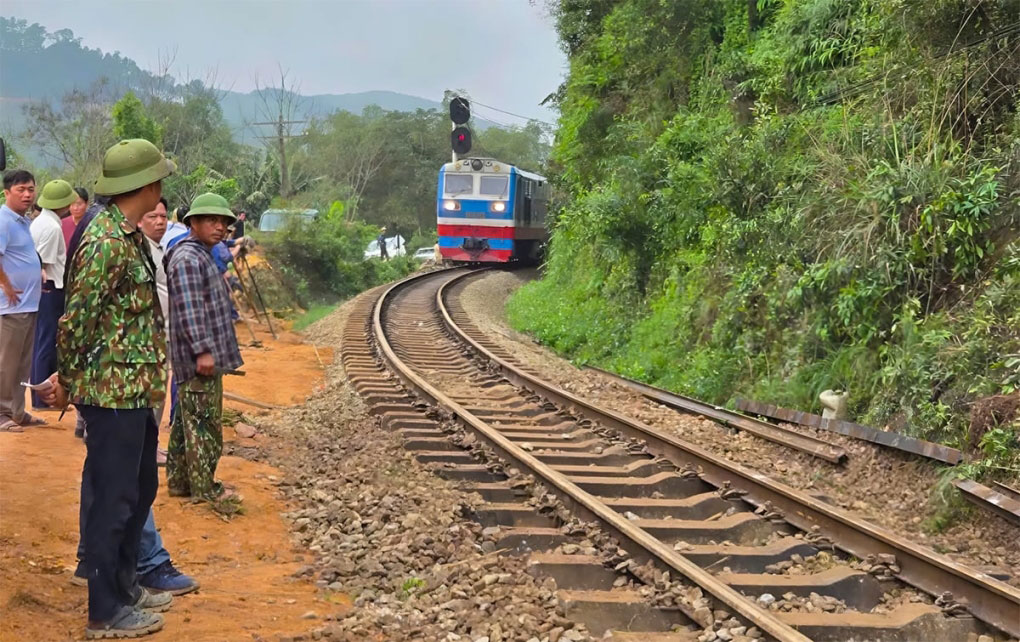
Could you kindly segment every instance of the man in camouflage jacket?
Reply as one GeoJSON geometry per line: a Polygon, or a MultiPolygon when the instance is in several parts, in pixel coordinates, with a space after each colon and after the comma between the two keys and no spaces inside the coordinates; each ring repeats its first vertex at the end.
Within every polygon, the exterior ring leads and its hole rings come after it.
{"type": "Polygon", "coordinates": [[[136,139],[119,142],[106,153],[96,193],[111,198],[109,205],[90,222],[68,268],[66,310],[58,325],[58,373],[50,379],[56,384],[47,402],[62,408],[72,401],[88,423],[87,454],[83,472],[95,490],[85,529],[85,561],[89,592],[87,639],[110,637],[135,637],[160,630],[164,620],[153,612],[167,610],[172,600],[168,593],[152,594],[140,588],[135,574],[141,532],[158,488],[156,461],[157,429],[152,410],[165,398],[166,385],[164,372],[166,345],[155,283],[155,268],[145,238],[137,226],[143,214],[153,209],[161,196],[161,182],[175,167],[149,141],[136,139]]]}

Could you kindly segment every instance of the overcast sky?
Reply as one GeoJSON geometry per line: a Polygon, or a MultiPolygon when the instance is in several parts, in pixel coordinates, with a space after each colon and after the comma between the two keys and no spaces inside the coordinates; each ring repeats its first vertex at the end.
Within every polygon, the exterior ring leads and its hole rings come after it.
{"type": "MultiPolygon", "coordinates": [[[[466,89],[478,102],[551,122],[556,114],[537,104],[560,85],[566,70],[565,57],[558,46],[553,23],[539,1],[535,7],[527,0],[0,0],[0,13],[40,23],[51,32],[69,27],[87,47],[120,52],[151,72],[157,70],[161,56],[176,55],[171,74],[178,78],[205,78],[213,72],[221,88],[245,92],[254,89],[256,73],[263,80],[276,74],[278,63],[300,84],[300,93],[309,94],[391,90],[440,101],[444,89],[466,89]]],[[[520,125],[522,121],[478,107],[475,113],[491,120],[520,125]]]]}

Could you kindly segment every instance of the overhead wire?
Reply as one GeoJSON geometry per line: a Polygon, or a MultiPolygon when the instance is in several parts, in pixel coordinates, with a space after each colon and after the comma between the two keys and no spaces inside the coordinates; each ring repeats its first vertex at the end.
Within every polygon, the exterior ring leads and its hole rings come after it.
{"type": "Polygon", "coordinates": [[[469,99],[470,103],[475,106],[479,106],[488,109],[504,114],[530,121],[535,121],[550,126],[554,126],[553,124],[537,118],[526,116],[481,103],[473,99],[469,99]]]}
{"type": "Polygon", "coordinates": [[[495,124],[507,129],[514,127],[514,126],[508,124],[495,119],[490,116],[484,116],[484,119],[495,124]]]}

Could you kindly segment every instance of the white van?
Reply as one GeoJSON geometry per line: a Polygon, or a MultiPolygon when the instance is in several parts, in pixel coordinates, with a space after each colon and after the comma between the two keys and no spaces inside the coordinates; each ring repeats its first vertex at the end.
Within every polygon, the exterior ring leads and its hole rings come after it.
{"type": "MultiPolygon", "coordinates": [[[[389,258],[406,254],[406,241],[401,235],[384,238],[389,258]]],[[[368,245],[364,253],[365,260],[372,258],[381,258],[378,240],[373,240],[368,245]]]]}

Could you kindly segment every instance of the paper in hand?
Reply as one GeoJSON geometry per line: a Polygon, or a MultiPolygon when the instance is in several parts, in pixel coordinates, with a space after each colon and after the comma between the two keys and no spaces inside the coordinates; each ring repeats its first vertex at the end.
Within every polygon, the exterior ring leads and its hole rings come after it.
{"type": "Polygon", "coordinates": [[[27,382],[21,382],[22,386],[29,388],[37,392],[43,393],[51,391],[54,387],[52,382],[48,379],[40,383],[36,384],[31,384],[27,382]]]}

